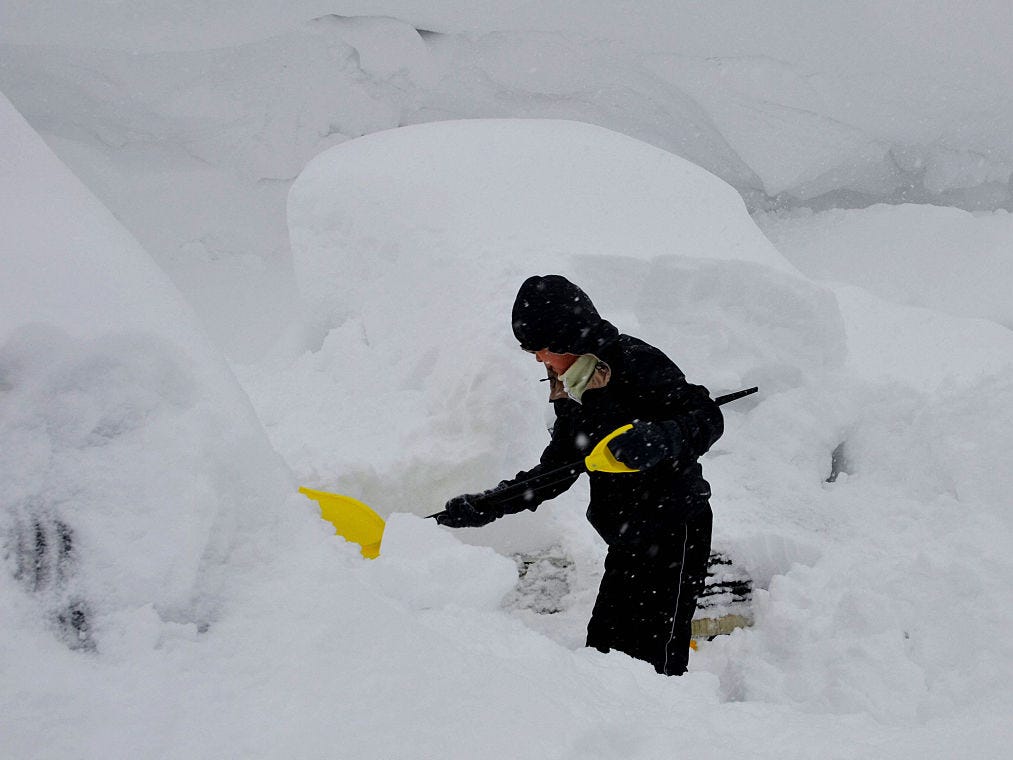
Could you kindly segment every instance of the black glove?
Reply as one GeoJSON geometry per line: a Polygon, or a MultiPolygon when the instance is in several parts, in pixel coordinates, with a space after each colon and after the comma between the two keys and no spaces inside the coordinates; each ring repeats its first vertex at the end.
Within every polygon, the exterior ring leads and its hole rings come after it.
{"type": "Polygon", "coordinates": [[[683,439],[681,431],[676,423],[670,421],[660,422],[652,422],[636,421],[632,428],[609,442],[608,447],[617,461],[633,469],[640,470],[652,468],[666,460],[673,461],[679,457],[683,448],[683,439]]]}
{"type": "Polygon", "coordinates": [[[437,514],[435,518],[438,524],[453,528],[470,527],[481,527],[493,521],[501,516],[497,511],[483,504],[487,492],[480,494],[465,494],[454,497],[447,502],[443,512],[437,514]]]}

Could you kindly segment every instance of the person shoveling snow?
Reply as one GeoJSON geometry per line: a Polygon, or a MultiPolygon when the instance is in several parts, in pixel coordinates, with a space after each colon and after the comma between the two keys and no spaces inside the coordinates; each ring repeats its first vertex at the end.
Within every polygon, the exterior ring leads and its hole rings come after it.
{"type": "Polygon", "coordinates": [[[606,652],[615,649],[652,664],[659,673],[679,676],[687,670],[692,620],[707,571],[712,523],[709,486],[697,461],[723,433],[723,415],[705,387],[688,383],[682,371],[660,350],[632,336],[626,335],[600,316],[586,293],[561,275],[531,276],[521,286],[513,305],[513,332],[523,348],[546,366],[555,419],[550,442],[536,466],[481,493],[455,496],[435,518],[440,524],[454,528],[483,526],[505,515],[531,509],[567,490],[584,470],[583,458],[595,448],[611,460],[611,468],[590,472],[591,496],[586,517],[608,545],[604,574],[587,629],[587,646],[606,652]]]}

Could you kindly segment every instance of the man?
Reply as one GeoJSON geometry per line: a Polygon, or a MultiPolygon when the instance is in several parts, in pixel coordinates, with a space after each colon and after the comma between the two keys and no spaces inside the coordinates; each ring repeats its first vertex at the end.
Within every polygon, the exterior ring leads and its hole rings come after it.
{"type": "Polygon", "coordinates": [[[614,457],[636,473],[590,473],[590,501],[586,516],[608,545],[604,573],[587,631],[587,645],[606,652],[613,648],[653,664],[660,674],[679,675],[686,671],[696,599],[702,589],[710,550],[712,516],[709,503],[710,490],[697,461],[723,433],[723,415],[704,387],[687,383],[681,370],[658,349],[620,331],[600,316],[586,293],[561,275],[532,276],[522,284],[513,307],[513,331],[521,346],[546,366],[556,418],[549,443],[537,466],[480,494],[465,494],[451,499],[436,520],[449,527],[480,527],[506,514],[532,509],[567,490],[585,469],[578,464],[605,435],[630,422],[634,426],[607,444],[614,457]]]}

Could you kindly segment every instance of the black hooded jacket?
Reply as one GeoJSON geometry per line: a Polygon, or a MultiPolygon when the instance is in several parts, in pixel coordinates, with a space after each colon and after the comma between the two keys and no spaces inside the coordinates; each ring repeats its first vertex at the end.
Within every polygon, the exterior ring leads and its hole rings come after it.
{"type": "Polygon", "coordinates": [[[481,506],[503,515],[531,509],[567,490],[585,470],[581,465],[543,479],[543,474],[580,460],[606,435],[620,426],[637,420],[674,422],[682,443],[678,458],[635,473],[589,473],[591,497],[587,513],[588,520],[610,546],[650,549],[653,553],[674,545],[685,521],[709,509],[710,490],[697,461],[723,433],[722,414],[705,387],[688,383],[680,369],[658,349],[634,337],[623,334],[600,316],[587,295],[578,287],[560,275],[531,276],[520,288],[513,310],[513,331],[525,350],[548,349],[556,353],[593,354],[611,370],[606,385],[585,390],[579,403],[568,397],[553,401],[556,417],[550,441],[537,466],[487,492],[481,506]],[[530,479],[529,488],[511,486],[530,479]]]}

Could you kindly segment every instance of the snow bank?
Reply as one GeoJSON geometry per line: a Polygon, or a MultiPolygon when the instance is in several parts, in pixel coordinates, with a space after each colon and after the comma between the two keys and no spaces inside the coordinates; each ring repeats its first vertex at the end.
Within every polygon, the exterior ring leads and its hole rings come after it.
{"type": "Polygon", "coordinates": [[[1013,51],[993,30],[1010,27],[1011,7],[1001,0],[979,3],[971,15],[959,0],[884,5],[872,0],[815,8],[790,0],[700,6],[662,1],[637,3],[635,9],[609,2],[584,3],[578,15],[567,2],[519,3],[442,2],[422,4],[397,0],[340,3],[342,14],[392,16],[429,31],[430,46],[453,64],[432,97],[440,113],[467,116],[517,115],[581,119],[630,134],[698,162],[753,198],[755,193],[793,203],[863,205],[873,200],[930,200],[974,208],[1009,207],[1013,114],[1006,64],[1013,51]]]}
{"type": "Polygon", "coordinates": [[[205,623],[217,612],[223,569],[241,523],[260,523],[263,512],[283,500],[289,488],[286,469],[268,445],[248,403],[218,352],[212,348],[179,294],[128,233],[57,159],[6,101],[1,100],[0,119],[5,144],[0,166],[4,260],[0,289],[0,427],[5,444],[0,459],[0,480],[4,483],[3,539],[9,572],[2,573],[5,588],[15,575],[65,635],[91,645],[105,615],[150,604],[164,620],[205,623]]]}
{"type": "Polygon", "coordinates": [[[926,392],[974,384],[985,377],[1008,371],[1013,361],[1013,331],[986,319],[961,318],[933,309],[900,305],[879,298],[856,286],[838,286],[834,290],[847,325],[849,367],[856,375],[875,382],[893,382],[926,392]]]}
{"type": "Polygon", "coordinates": [[[942,311],[958,316],[984,318],[1013,328],[1013,255],[1013,215],[1005,211],[973,214],[959,209],[907,204],[898,206],[877,205],[866,209],[830,210],[819,213],[759,214],[756,221],[781,252],[809,277],[859,286],[887,300],[942,311]]]}
{"type": "MultiPolygon", "coordinates": [[[[421,47],[419,36],[404,24],[329,23],[325,21],[244,45],[213,44],[209,50],[140,52],[152,26],[140,25],[127,51],[73,47],[5,46],[0,85],[64,161],[137,238],[188,299],[211,336],[234,357],[258,358],[277,340],[290,318],[294,293],[284,211],[288,185],[311,156],[352,136],[393,126],[399,120],[398,87],[363,72],[374,60],[345,41],[399,36],[384,47],[376,43],[377,57],[398,48],[402,62],[417,48],[405,48],[404,37],[410,33],[421,47]]],[[[241,26],[253,9],[245,6],[238,12],[222,6],[241,26]]],[[[81,21],[87,27],[95,15],[81,21]]]]}

